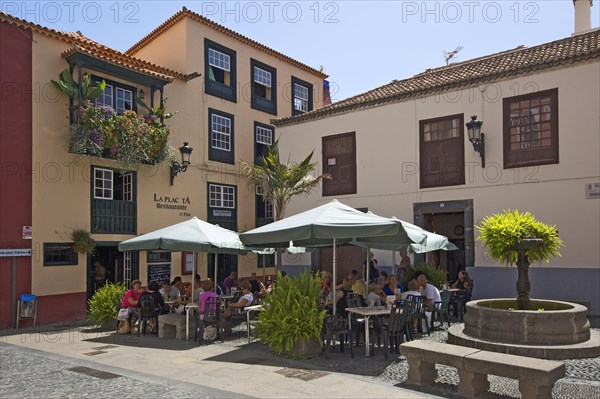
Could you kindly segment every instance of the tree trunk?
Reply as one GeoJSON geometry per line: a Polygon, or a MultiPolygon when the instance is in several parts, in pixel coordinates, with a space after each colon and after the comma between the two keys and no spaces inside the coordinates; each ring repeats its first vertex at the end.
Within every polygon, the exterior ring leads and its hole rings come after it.
{"type": "Polygon", "coordinates": [[[518,277],[516,285],[517,293],[517,310],[529,310],[530,304],[530,300],[529,296],[530,290],[530,284],[528,272],[530,263],[528,259],[527,254],[525,250],[518,250],[518,258],[516,263],[518,268],[518,277]]]}

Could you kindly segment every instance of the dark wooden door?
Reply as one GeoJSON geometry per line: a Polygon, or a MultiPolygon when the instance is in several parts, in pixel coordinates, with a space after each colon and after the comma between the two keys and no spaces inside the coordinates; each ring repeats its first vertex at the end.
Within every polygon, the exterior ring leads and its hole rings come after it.
{"type": "Polygon", "coordinates": [[[322,138],[323,157],[323,171],[331,176],[331,180],[323,180],[323,196],[353,194],[357,192],[356,175],[356,141],[355,132],[351,132],[322,138]]]}

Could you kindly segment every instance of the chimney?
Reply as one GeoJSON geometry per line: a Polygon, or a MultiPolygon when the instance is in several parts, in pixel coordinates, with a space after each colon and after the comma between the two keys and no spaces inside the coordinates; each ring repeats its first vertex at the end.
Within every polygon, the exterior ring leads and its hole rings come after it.
{"type": "Polygon", "coordinates": [[[575,11],[574,28],[574,34],[579,34],[591,30],[591,12],[592,0],[573,0],[574,4],[575,11]]]}

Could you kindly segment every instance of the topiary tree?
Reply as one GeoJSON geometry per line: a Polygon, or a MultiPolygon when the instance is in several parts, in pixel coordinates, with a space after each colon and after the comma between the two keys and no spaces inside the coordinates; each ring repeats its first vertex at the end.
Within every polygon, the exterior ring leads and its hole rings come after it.
{"type": "Polygon", "coordinates": [[[549,262],[550,258],[556,255],[560,256],[559,248],[563,245],[555,226],[547,225],[539,221],[529,212],[521,213],[517,210],[513,211],[508,210],[502,213],[486,217],[481,224],[475,226],[480,233],[478,240],[484,242],[487,252],[491,258],[509,266],[516,263],[519,271],[516,288],[517,292],[517,308],[521,310],[529,310],[530,298],[529,300],[530,285],[528,270],[531,262],[549,262]]]}
{"type": "Polygon", "coordinates": [[[295,357],[304,355],[299,348],[303,342],[316,342],[320,348],[321,340],[321,333],[326,312],[320,305],[321,294],[320,296],[321,278],[320,272],[313,276],[309,271],[304,271],[301,275],[291,278],[278,273],[277,283],[272,292],[267,295],[264,301],[264,309],[259,315],[259,323],[257,327],[257,333],[262,342],[277,354],[288,353],[295,357]]]}

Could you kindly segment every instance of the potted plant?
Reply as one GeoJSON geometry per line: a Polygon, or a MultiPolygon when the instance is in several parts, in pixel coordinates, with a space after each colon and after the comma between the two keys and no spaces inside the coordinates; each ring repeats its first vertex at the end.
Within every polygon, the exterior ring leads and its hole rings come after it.
{"type": "Polygon", "coordinates": [[[80,228],[76,228],[70,233],[70,238],[73,242],[73,246],[76,252],[84,254],[91,254],[95,249],[95,242],[88,231],[84,229],[80,228]]]}
{"type": "Polygon", "coordinates": [[[124,283],[119,283],[115,284],[111,282],[107,282],[106,284],[96,291],[88,301],[89,307],[89,311],[88,315],[90,320],[95,324],[103,326],[101,328],[110,329],[115,328],[117,324],[117,317],[119,305],[118,299],[123,297],[126,291],[126,287],[124,283]]]}
{"type": "Polygon", "coordinates": [[[272,292],[265,297],[264,304],[264,311],[260,312],[259,321],[257,332],[260,340],[277,354],[284,354],[294,357],[307,357],[320,354],[321,350],[321,333],[326,312],[320,305],[320,294],[321,278],[320,274],[312,275],[308,270],[300,275],[292,278],[278,274],[277,283],[272,292]]]}
{"type": "Polygon", "coordinates": [[[509,266],[516,263],[518,270],[518,276],[516,288],[517,292],[517,310],[528,310],[530,306],[530,284],[528,272],[530,263],[543,261],[548,262],[552,256],[559,255],[559,249],[562,245],[562,240],[558,237],[558,233],[555,227],[547,225],[539,221],[529,212],[521,213],[517,210],[509,211],[486,217],[481,224],[476,226],[480,233],[478,239],[484,243],[490,257],[509,266]]]}
{"type": "Polygon", "coordinates": [[[413,279],[416,272],[421,270],[427,278],[428,282],[437,287],[439,287],[447,282],[447,276],[446,272],[442,269],[438,269],[434,266],[432,266],[427,263],[422,263],[417,265],[411,266],[407,266],[403,277],[400,283],[403,287],[407,287],[409,281],[413,279]]]}

